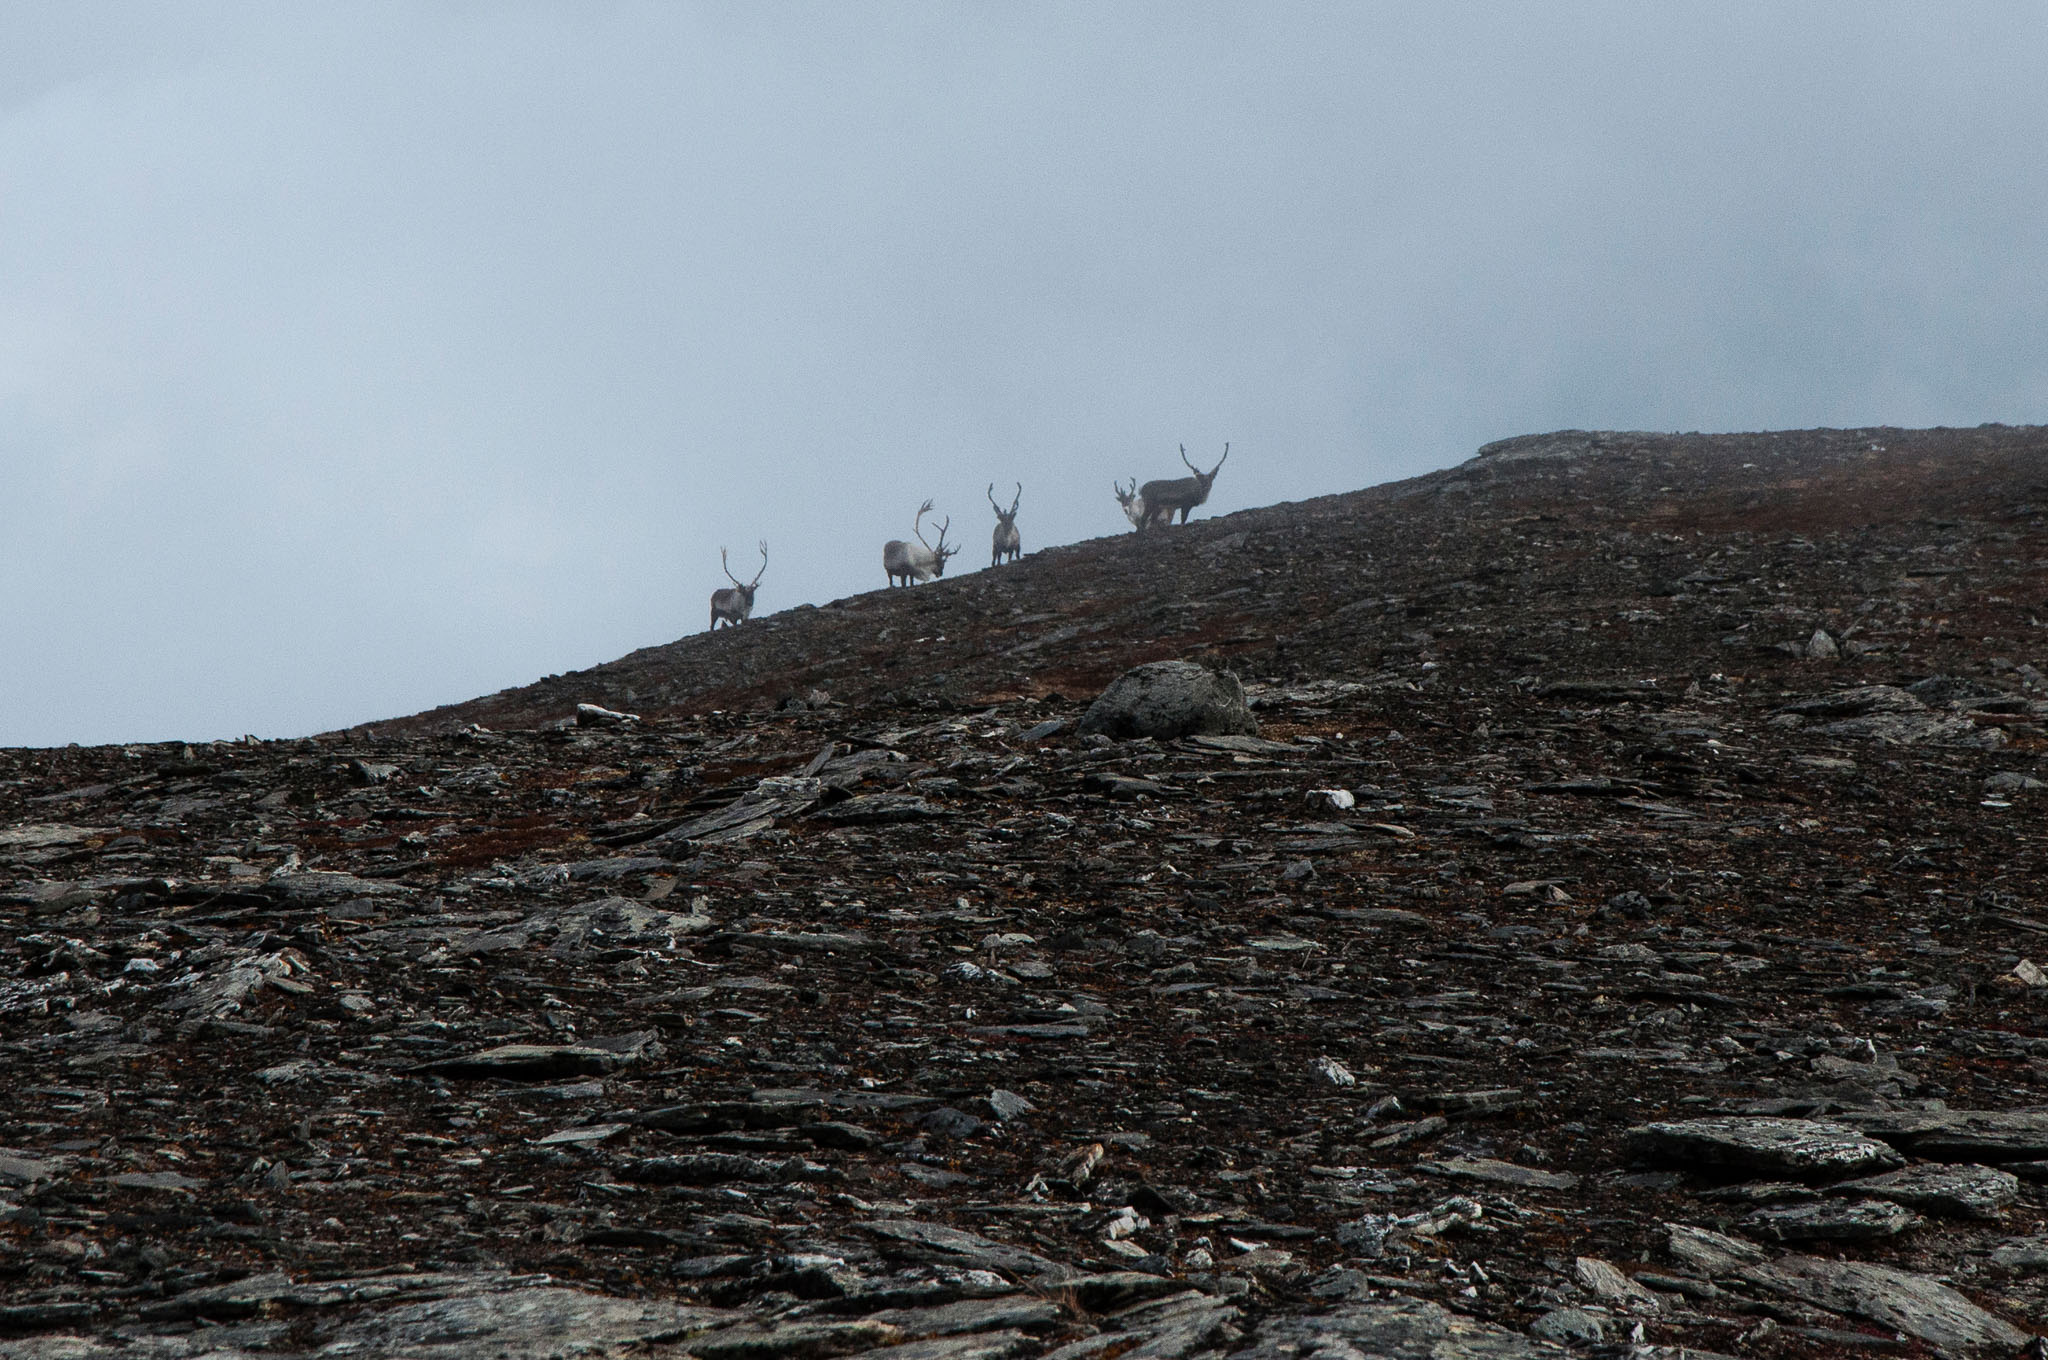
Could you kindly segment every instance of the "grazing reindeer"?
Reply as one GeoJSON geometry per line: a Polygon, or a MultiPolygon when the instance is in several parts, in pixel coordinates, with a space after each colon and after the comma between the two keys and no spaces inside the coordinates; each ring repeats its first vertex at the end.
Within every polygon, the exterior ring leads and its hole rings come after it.
{"type": "Polygon", "coordinates": [[[902,577],[904,586],[941,577],[948,559],[957,553],[959,548],[946,546],[945,535],[950,525],[950,517],[940,527],[938,545],[927,544],[921,533],[921,517],[932,510],[932,502],[928,499],[920,508],[914,521],[914,532],[919,544],[913,545],[901,540],[891,540],[885,544],[883,554],[885,567],[891,586],[896,585],[898,576],[902,577]]]}
{"type": "Polygon", "coordinates": [[[1131,481],[1131,487],[1128,491],[1119,483],[1113,481],[1113,487],[1117,498],[1127,518],[1136,530],[1142,531],[1146,526],[1146,502],[1137,492],[1137,483],[1135,476],[1131,481]]]}
{"type": "Polygon", "coordinates": [[[1016,517],[1021,499],[1021,483],[1017,484],[1016,496],[1008,511],[1004,511],[993,497],[993,483],[987,489],[988,499],[998,518],[993,534],[991,568],[999,565],[1006,555],[1013,563],[1021,553],[1021,536],[1015,524],[1016,517]]]}
{"type": "Polygon", "coordinates": [[[715,630],[720,620],[724,619],[729,627],[736,626],[747,621],[750,616],[758,586],[767,564],[767,547],[764,539],[759,545],[762,561],[761,570],[752,582],[743,584],[730,572],[725,548],[721,547],[722,568],[733,583],[732,588],[721,588],[714,591],[711,597],[711,629],[715,630]]]}
{"type": "Polygon", "coordinates": [[[1226,442],[1223,457],[1213,469],[1205,474],[1188,461],[1184,445],[1180,446],[1181,458],[1195,476],[1188,478],[1167,479],[1147,482],[1140,491],[1146,521],[1169,525],[1175,512],[1180,514],[1180,523],[1185,524],[1191,510],[1207,501],[1216,474],[1228,456],[1229,446],[1226,442]]]}

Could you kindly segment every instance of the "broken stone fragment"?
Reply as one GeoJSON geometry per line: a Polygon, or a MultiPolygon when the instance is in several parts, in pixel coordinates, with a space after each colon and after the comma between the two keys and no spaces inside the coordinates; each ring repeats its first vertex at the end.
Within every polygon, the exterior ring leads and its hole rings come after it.
{"type": "Polygon", "coordinates": [[[1574,1261],[1574,1277],[1580,1285],[1597,1298],[1635,1313],[1658,1313],[1662,1311],[1662,1300],[1606,1260],[1581,1256],[1574,1261]]]}
{"type": "Polygon", "coordinates": [[[611,710],[591,703],[577,703],[574,721],[578,727],[618,728],[641,723],[641,715],[611,710]]]}
{"type": "Polygon", "coordinates": [[[490,1078],[523,1082],[552,1080],[573,1076],[603,1075],[661,1050],[652,1031],[638,1031],[624,1035],[566,1045],[512,1044],[421,1064],[413,1070],[426,1074],[457,1078],[490,1078]]]}
{"type": "Polygon", "coordinates": [[[1829,1310],[1865,1318],[1922,1340],[1944,1355],[1959,1357],[2006,1356],[2028,1341],[2028,1334],[1975,1304],[1954,1289],[1917,1274],[1878,1264],[1789,1256],[1769,1264],[1750,1267],[1742,1273],[1744,1278],[1777,1294],[1829,1310]]]}
{"type": "Polygon", "coordinates": [[[1803,1119],[1729,1116],[1647,1124],[1631,1129],[1627,1136],[1628,1153],[1640,1160],[1678,1166],[1708,1166],[1754,1170],[1804,1176],[1834,1176],[1886,1169],[1903,1165],[1905,1159],[1891,1147],[1844,1126],[1803,1119]]]}
{"type": "Polygon", "coordinates": [[[1578,1186],[1580,1178],[1575,1174],[1545,1171],[1489,1158],[1450,1158],[1418,1164],[1418,1169],[1442,1176],[1533,1189],[1567,1190],[1578,1186]]]}
{"type": "Polygon", "coordinates": [[[1830,1187],[1830,1194],[1860,1194],[1888,1200],[1928,1212],[1962,1218],[1993,1218],[2019,1198],[2020,1180],[2012,1173],[1978,1165],[1923,1164],[1830,1187]]]}
{"type": "Polygon", "coordinates": [[[1899,1203],[1881,1200],[1846,1201],[1831,1199],[1761,1209],[1745,1217],[1741,1227],[1756,1235],[1782,1241],[1875,1241],[1897,1236],[1920,1223],[1917,1215],[1899,1203]]]}
{"type": "Polygon", "coordinates": [[[1709,1276],[1720,1274],[1735,1274],[1744,1268],[1763,1262],[1763,1248],[1748,1241],[1687,1223],[1664,1223],[1668,1236],[1664,1243],[1673,1260],[1709,1276]]]}

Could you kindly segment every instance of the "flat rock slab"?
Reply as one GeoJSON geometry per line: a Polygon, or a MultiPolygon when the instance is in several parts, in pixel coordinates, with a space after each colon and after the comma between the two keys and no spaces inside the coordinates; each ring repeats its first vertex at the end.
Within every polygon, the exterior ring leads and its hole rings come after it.
{"type": "Polygon", "coordinates": [[[620,1171],[625,1179],[636,1183],[671,1185],[706,1185],[733,1182],[784,1184],[831,1179],[837,1174],[830,1168],[796,1157],[774,1160],[729,1153],[702,1153],[640,1159],[625,1164],[620,1171]]]}
{"type": "Polygon", "coordinates": [[[1667,1250],[1673,1259],[1707,1276],[1739,1274],[1745,1268],[1762,1263],[1766,1258],[1764,1250],[1749,1242],[1693,1225],[1667,1222],[1667,1250]]]}
{"type": "Polygon", "coordinates": [[[856,1225],[861,1231],[920,1259],[1032,1277],[1060,1274],[1065,1268],[1031,1251],[994,1241],[971,1232],[908,1219],[867,1220],[856,1225]]]}
{"type": "Polygon", "coordinates": [[[813,819],[839,825],[871,825],[953,818],[953,812],[916,795],[884,793],[855,796],[815,811],[812,815],[813,819]]]}
{"type": "Polygon", "coordinates": [[[1783,1296],[1829,1310],[1861,1317],[1925,1341],[1945,1356],[2007,1356],[2029,1340],[2029,1334],[1975,1304],[1955,1290],[1926,1277],[1882,1265],[1789,1256],[1767,1265],[1753,1267],[1743,1273],[1746,1279],[1783,1296]]]}
{"type": "Polygon", "coordinates": [[[526,1082],[608,1074],[646,1054],[655,1044],[651,1032],[637,1032],[614,1038],[567,1045],[511,1044],[421,1064],[412,1070],[425,1074],[459,1078],[494,1079],[526,1082]]]}
{"type": "Polygon", "coordinates": [[[2001,1243],[1990,1252],[1989,1258],[1994,1265],[2013,1270],[2038,1270],[2048,1266],[2048,1237],[2010,1239],[2001,1243]]]}
{"type": "Polygon", "coordinates": [[[1227,1301],[1184,1288],[1177,1293],[1122,1310],[1104,1319],[1106,1331],[1068,1344],[1048,1353],[1042,1360],[1095,1360],[1106,1355],[1154,1360],[1175,1360],[1199,1351],[1213,1353],[1215,1348],[1240,1339],[1236,1325],[1241,1311],[1227,1301]]]}
{"type": "Polygon", "coordinates": [[[1946,1160],[1996,1163],[2048,1159],[2048,1112],[2013,1112],[1959,1111],[1953,1122],[1934,1127],[1912,1138],[1909,1148],[1918,1155],[1946,1160]]]}
{"type": "Polygon", "coordinates": [[[559,1286],[536,1286],[495,1293],[476,1294],[403,1305],[350,1322],[314,1353],[323,1360],[403,1356],[411,1360],[469,1360],[480,1355],[499,1360],[550,1360],[556,1356],[603,1357],[641,1352],[655,1342],[680,1340],[734,1319],[729,1312],[657,1300],[614,1298],[559,1286]]]}
{"type": "Polygon", "coordinates": [[[363,878],[346,872],[306,871],[275,874],[266,883],[270,892],[286,900],[303,903],[329,902],[362,897],[404,895],[412,893],[412,888],[388,880],[363,878]]]}
{"type": "Polygon", "coordinates": [[[907,1335],[922,1337],[947,1337],[965,1333],[1010,1330],[1033,1332],[1055,1329],[1065,1320],[1066,1312],[1060,1305],[1048,1299],[1024,1295],[1011,1295],[984,1299],[971,1299],[935,1306],[886,1310],[869,1315],[871,1320],[897,1327],[907,1335]]]}
{"type": "Polygon", "coordinates": [[[1859,1195],[1888,1200],[1933,1214],[1964,1218],[1993,1218],[2019,1198],[2020,1180],[2012,1173],[1978,1165],[1922,1164],[1830,1187],[1830,1193],[1859,1195]]]}
{"type": "Polygon", "coordinates": [[[1802,1176],[1851,1175],[1899,1167],[1906,1160],[1890,1146],[1845,1126],[1809,1120],[1771,1117],[1714,1117],[1648,1124],[1629,1130],[1626,1149],[1638,1159],[1672,1165],[1758,1170],[1802,1176]]]}
{"type": "Polygon", "coordinates": [[[937,1337],[864,1352],[863,1360],[1005,1360],[1038,1349],[1040,1345],[1024,1332],[1009,1330],[937,1337]]]}
{"type": "Polygon", "coordinates": [[[701,1360],[819,1360],[897,1345],[905,1340],[904,1331],[871,1318],[848,1321],[820,1322],[792,1322],[779,1325],[743,1327],[711,1333],[686,1343],[684,1349],[701,1360]]]}
{"type": "Polygon", "coordinates": [[[1743,1229],[1756,1235],[1782,1241],[1874,1241],[1894,1237],[1920,1223],[1918,1216],[1901,1204],[1883,1200],[1823,1200],[1756,1210],[1742,1221],[1743,1229]]]}
{"type": "Polygon", "coordinates": [[[1559,1360],[1569,1354],[1564,1347],[1457,1314],[1429,1301],[1402,1299],[1383,1303],[1356,1304],[1317,1316],[1273,1318],[1264,1321],[1248,1345],[1229,1353],[1231,1360],[1293,1360],[1298,1356],[1369,1356],[1381,1360],[1559,1360]]]}
{"type": "Polygon", "coordinates": [[[1451,1158],[1418,1163],[1419,1170],[1447,1177],[1535,1189],[1565,1190],[1575,1188],[1581,1180],[1576,1174],[1549,1172],[1504,1161],[1485,1158],[1451,1158]]]}

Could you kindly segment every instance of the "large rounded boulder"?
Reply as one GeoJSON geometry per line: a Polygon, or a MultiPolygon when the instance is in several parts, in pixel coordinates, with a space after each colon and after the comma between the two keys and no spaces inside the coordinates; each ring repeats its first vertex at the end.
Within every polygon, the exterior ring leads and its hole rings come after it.
{"type": "Polygon", "coordinates": [[[1164,740],[1193,735],[1257,735],[1258,728],[1237,676],[1185,661],[1161,661],[1139,665],[1121,675],[1093,702],[1080,721],[1079,734],[1100,733],[1119,740],[1147,737],[1164,740]]]}

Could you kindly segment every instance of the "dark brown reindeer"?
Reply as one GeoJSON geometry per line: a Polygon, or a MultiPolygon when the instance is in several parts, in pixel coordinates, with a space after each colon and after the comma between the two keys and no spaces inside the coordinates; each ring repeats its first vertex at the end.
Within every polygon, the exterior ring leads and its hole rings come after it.
{"type": "Polygon", "coordinates": [[[914,521],[914,533],[918,540],[916,546],[901,540],[891,540],[884,545],[884,563],[891,587],[896,585],[899,576],[905,586],[942,577],[947,560],[958,552],[958,547],[949,547],[945,541],[945,534],[950,525],[950,517],[941,525],[938,545],[925,543],[921,530],[921,517],[932,510],[932,502],[928,499],[920,508],[914,521]]]}
{"type": "Polygon", "coordinates": [[[731,574],[727,560],[727,550],[721,546],[721,567],[733,584],[731,588],[719,588],[711,595],[711,629],[715,631],[720,620],[724,619],[729,627],[745,623],[750,616],[758,586],[766,567],[768,554],[765,539],[759,545],[763,565],[752,582],[743,584],[731,574]]]}
{"type": "Polygon", "coordinates": [[[1226,442],[1223,456],[1215,467],[1205,474],[1188,460],[1184,445],[1180,446],[1181,459],[1195,475],[1185,478],[1156,480],[1146,483],[1137,493],[1143,504],[1140,529],[1151,523],[1171,525],[1175,511],[1179,513],[1180,523],[1185,524],[1190,512],[1207,500],[1214,480],[1230,450],[1226,442]]]}
{"type": "Polygon", "coordinates": [[[987,487],[987,495],[998,520],[993,533],[991,568],[999,565],[1006,557],[1013,562],[1021,555],[1021,536],[1015,524],[1021,497],[1021,483],[1017,484],[1016,495],[1010,508],[1005,512],[993,498],[993,482],[987,487]]]}

